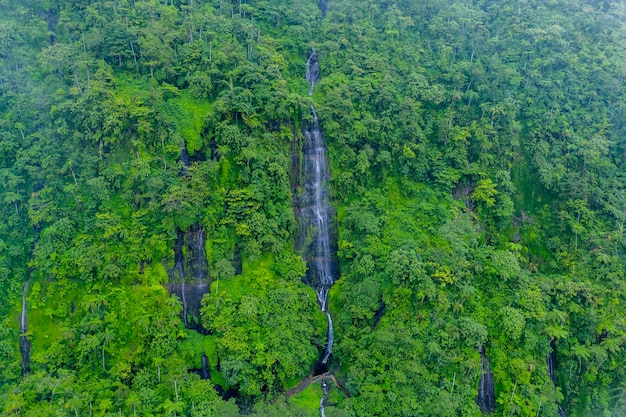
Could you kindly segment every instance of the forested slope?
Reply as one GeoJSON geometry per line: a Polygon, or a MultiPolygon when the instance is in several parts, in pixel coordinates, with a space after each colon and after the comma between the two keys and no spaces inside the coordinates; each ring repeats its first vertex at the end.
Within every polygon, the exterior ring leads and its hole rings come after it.
{"type": "Polygon", "coordinates": [[[626,232],[626,7],[622,0],[480,1],[364,1],[84,0],[0,0],[0,413],[23,416],[69,415],[316,416],[322,391],[318,383],[290,391],[315,370],[326,343],[326,318],[317,305],[315,291],[302,282],[307,267],[294,243],[300,233],[296,202],[304,191],[301,175],[303,134],[313,103],[329,150],[331,201],[336,210],[339,279],[331,289],[329,308],[335,322],[335,344],[328,371],[335,377],[325,411],[327,416],[502,416],[620,416],[626,412],[626,232]],[[183,308],[186,276],[195,287],[207,289],[200,318],[183,308]],[[317,50],[322,73],[312,98],[304,75],[310,48],[317,50]],[[477,397],[489,360],[496,402],[477,397]],[[30,346],[30,362],[22,360],[30,346]]]}

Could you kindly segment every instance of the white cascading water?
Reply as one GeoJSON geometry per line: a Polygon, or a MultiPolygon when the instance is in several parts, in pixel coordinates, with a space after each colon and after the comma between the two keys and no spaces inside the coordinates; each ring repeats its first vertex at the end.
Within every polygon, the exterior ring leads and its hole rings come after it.
{"type": "Polygon", "coordinates": [[[322,390],[323,394],[320,400],[320,415],[321,417],[325,417],[325,403],[327,399],[330,387],[327,383],[325,379],[326,378],[322,378],[321,384],[322,386],[322,390]]]}
{"type": "Polygon", "coordinates": [[[20,325],[20,331],[21,333],[19,343],[20,352],[22,357],[21,365],[22,375],[24,375],[28,373],[30,369],[30,341],[27,339],[26,334],[28,330],[27,327],[26,312],[27,304],[26,299],[28,288],[30,276],[30,270],[29,274],[24,284],[22,294],[22,303],[20,325]]]}
{"type": "Polygon", "coordinates": [[[175,268],[179,275],[181,291],[181,299],[183,310],[182,316],[185,327],[188,328],[187,314],[188,312],[188,304],[186,299],[185,278],[183,263],[182,247],[184,238],[183,232],[179,230],[178,233],[175,250],[175,268]]]}
{"type": "MultiPolygon", "coordinates": [[[[304,151],[304,173],[306,193],[306,204],[302,214],[305,233],[310,235],[306,237],[311,243],[307,250],[308,265],[314,276],[311,282],[315,287],[320,308],[328,315],[328,329],[327,344],[321,363],[326,364],[331,354],[334,335],[332,318],[327,310],[328,292],[334,281],[331,247],[330,220],[331,216],[330,207],[327,200],[327,181],[328,173],[325,143],[319,125],[318,117],[315,109],[311,106],[312,123],[303,130],[305,138],[304,151]]],[[[307,61],[306,77],[310,87],[309,92],[312,96],[315,83],[320,77],[320,71],[316,53],[313,49],[307,61]]]]}
{"type": "MultiPolygon", "coordinates": [[[[31,344],[26,335],[28,330],[27,315],[27,296],[29,285],[34,269],[33,267],[29,267],[24,283],[22,291],[22,301],[20,321],[20,329],[19,348],[21,355],[21,372],[23,376],[30,372],[30,356],[31,344]]],[[[34,237],[31,244],[31,256],[34,253],[40,228],[37,224],[34,229],[34,237]]]]}
{"type": "Polygon", "coordinates": [[[178,296],[182,303],[182,319],[186,328],[202,332],[203,330],[201,323],[200,312],[202,298],[209,290],[208,270],[206,257],[204,233],[200,224],[194,224],[186,231],[178,230],[174,248],[174,267],[170,272],[170,283],[166,285],[169,292],[178,296]]]}
{"type": "MultiPolygon", "coordinates": [[[[304,183],[306,191],[302,214],[304,241],[308,243],[304,250],[309,269],[309,282],[316,290],[318,303],[322,311],[326,313],[328,320],[327,344],[320,363],[326,365],[331,355],[334,338],[334,331],[332,318],[328,310],[328,293],[336,278],[334,272],[330,230],[331,208],[328,202],[327,184],[328,172],[325,143],[320,128],[317,114],[313,106],[311,106],[312,123],[308,124],[303,130],[305,139],[304,148],[304,183]]],[[[315,83],[320,77],[320,70],[316,52],[313,49],[307,60],[306,78],[309,83],[309,94],[313,95],[315,83]]],[[[325,417],[325,405],[330,387],[322,377],[322,387],[323,393],[320,403],[320,416],[325,417]]]]}
{"type": "Polygon", "coordinates": [[[319,64],[317,59],[317,55],[314,49],[313,49],[307,60],[306,67],[307,68],[306,73],[306,79],[309,83],[310,86],[309,91],[309,95],[311,96],[313,95],[314,87],[316,82],[320,77],[320,71],[319,64]]]}
{"type": "Polygon", "coordinates": [[[26,315],[26,295],[28,288],[28,279],[24,284],[22,294],[22,306],[21,313],[20,330],[23,335],[27,332],[26,315]]]}
{"type": "MultiPolygon", "coordinates": [[[[22,375],[25,375],[30,372],[30,356],[31,344],[26,335],[28,331],[27,314],[27,296],[29,285],[33,271],[33,267],[29,267],[23,287],[22,292],[22,301],[20,321],[20,329],[19,348],[21,355],[21,367],[22,375]]],[[[39,231],[39,226],[35,226],[35,236],[31,244],[31,254],[34,253],[35,248],[39,231]]]]}

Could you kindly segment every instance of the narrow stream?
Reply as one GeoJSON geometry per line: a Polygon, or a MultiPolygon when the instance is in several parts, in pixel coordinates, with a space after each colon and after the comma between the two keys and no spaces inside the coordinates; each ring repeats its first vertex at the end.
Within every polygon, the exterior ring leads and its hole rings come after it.
{"type": "MultiPolygon", "coordinates": [[[[30,282],[34,270],[33,267],[29,267],[27,272],[22,291],[22,301],[20,321],[20,329],[19,348],[21,356],[21,374],[23,376],[30,372],[30,358],[31,344],[26,335],[28,330],[27,319],[27,295],[30,282]]],[[[31,245],[30,251],[31,257],[33,256],[37,242],[40,226],[36,225],[34,229],[34,236],[31,245]]]]}
{"type": "Polygon", "coordinates": [[[329,384],[326,382],[325,378],[322,378],[321,383],[323,394],[320,400],[320,415],[321,417],[325,417],[325,404],[328,397],[329,392],[330,388],[329,384]]]}
{"type": "Polygon", "coordinates": [[[26,299],[30,278],[30,270],[24,284],[22,294],[22,304],[20,326],[20,333],[19,346],[22,359],[21,364],[21,369],[22,375],[26,375],[30,370],[30,350],[31,346],[30,341],[26,338],[27,328],[26,312],[27,306],[26,299]]]}
{"type": "Polygon", "coordinates": [[[322,364],[326,364],[331,354],[332,348],[334,341],[334,330],[332,318],[329,312],[327,310],[326,313],[328,321],[327,344],[325,350],[322,360],[322,364]]]}

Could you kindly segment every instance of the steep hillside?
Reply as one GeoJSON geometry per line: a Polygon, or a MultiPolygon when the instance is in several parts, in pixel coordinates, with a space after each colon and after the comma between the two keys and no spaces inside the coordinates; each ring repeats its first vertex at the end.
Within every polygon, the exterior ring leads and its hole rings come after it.
{"type": "Polygon", "coordinates": [[[626,8],[622,0],[489,1],[253,0],[0,0],[0,413],[19,416],[239,416],[508,416],[622,416],[626,411],[626,181],[626,8]],[[306,71],[312,48],[319,63],[319,74],[306,71]],[[318,259],[323,258],[328,281],[316,281],[318,259]],[[327,228],[323,251],[313,250],[323,228],[327,228]],[[328,344],[328,323],[334,323],[334,344],[328,344]]]}

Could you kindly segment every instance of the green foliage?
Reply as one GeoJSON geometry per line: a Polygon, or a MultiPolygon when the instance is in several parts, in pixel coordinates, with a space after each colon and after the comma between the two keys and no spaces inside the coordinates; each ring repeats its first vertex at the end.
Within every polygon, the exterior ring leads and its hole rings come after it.
{"type": "MultiPolygon", "coordinates": [[[[178,107],[178,114],[174,116],[177,124],[177,129],[182,135],[185,141],[187,151],[193,156],[195,152],[201,150],[204,144],[200,141],[202,137],[203,124],[211,108],[208,102],[197,99],[193,99],[185,95],[168,100],[172,105],[178,107]]],[[[190,88],[194,94],[192,86],[190,88]]],[[[177,90],[176,95],[180,94],[177,90]]]]}
{"type": "Polygon", "coordinates": [[[323,341],[322,330],[318,326],[320,313],[316,312],[313,295],[302,289],[299,283],[277,279],[262,262],[251,269],[250,273],[222,281],[213,294],[205,296],[203,310],[204,326],[213,333],[217,343],[217,352],[226,389],[236,387],[242,396],[258,397],[263,393],[278,393],[295,377],[304,377],[318,355],[323,341]],[[298,320],[294,322],[292,314],[297,316],[298,320]]]}
{"type": "Polygon", "coordinates": [[[0,3],[0,411],[7,415],[283,415],[316,415],[321,393],[316,383],[284,403],[280,394],[312,371],[325,342],[326,318],[316,307],[314,291],[300,282],[307,266],[292,248],[297,225],[292,206],[298,180],[301,125],[315,102],[331,163],[330,199],[336,207],[341,278],[331,290],[330,308],[336,323],[336,342],[330,369],[351,396],[332,390],[328,416],[480,415],[475,400],[481,365],[477,345],[485,347],[496,381],[496,416],[556,416],[559,404],[571,415],[622,415],[625,407],[625,201],[624,8],[621,2],[527,2],[482,0],[474,2],[332,0],[323,19],[316,1],[87,1],[7,0],[0,3]],[[183,328],[180,302],[165,292],[177,232],[198,225],[203,229],[212,291],[204,299],[203,320],[208,336],[183,328]],[[28,278],[26,338],[32,343],[32,373],[21,377],[18,339],[22,289],[28,278]],[[306,55],[312,46],[317,50],[323,74],[311,98],[304,78],[306,55]],[[547,372],[546,355],[555,348],[558,366],[553,382],[547,372]],[[208,358],[210,380],[199,380],[203,354],[208,358]],[[217,390],[236,397],[224,402],[217,390]]]}

